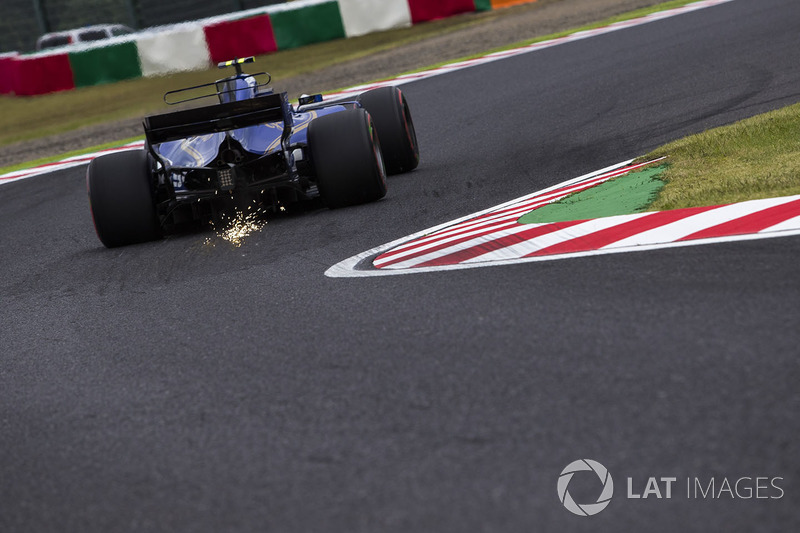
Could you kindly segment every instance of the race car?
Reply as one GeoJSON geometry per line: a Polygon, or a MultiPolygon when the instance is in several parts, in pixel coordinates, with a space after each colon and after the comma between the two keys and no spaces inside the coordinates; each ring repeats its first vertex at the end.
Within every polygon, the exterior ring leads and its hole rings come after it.
{"type": "Polygon", "coordinates": [[[289,102],[286,93],[276,93],[268,87],[272,78],[265,72],[245,74],[241,65],[255,61],[251,57],[219,63],[219,68],[235,67],[235,74],[215,82],[168,92],[164,96],[165,103],[174,104],[215,96],[219,103],[145,117],[145,149],[119,152],[95,158],[87,168],[87,187],[93,220],[98,237],[107,248],[155,240],[188,224],[213,222],[226,213],[256,205],[262,211],[277,212],[299,202],[317,199],[332,209],[380,200],[386,193],[386,175],[411,171],[419,164],[419,149],[409,106],[402,92],[394,86],[369,90],[350,100],[324,101],[320,94],[300,97],[297,108],[289,102]],[[209,88],[214,92],[193,96],[209,88]]]}

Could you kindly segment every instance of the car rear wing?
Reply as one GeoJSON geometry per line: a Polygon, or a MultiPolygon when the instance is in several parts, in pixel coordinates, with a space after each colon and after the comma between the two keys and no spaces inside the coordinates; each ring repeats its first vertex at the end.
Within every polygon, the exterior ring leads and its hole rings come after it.
{"type": "Polygon", "coordinates": [[[143,124],[147,141],[150,146],[195,136],[232,130],[265,123],[282,121],[284,125],[282,139],[286,143],[292,131],[292,119],[287,94],[287,93],[260,95],[250,99],[201,107],[145,117],[143,124]]]}

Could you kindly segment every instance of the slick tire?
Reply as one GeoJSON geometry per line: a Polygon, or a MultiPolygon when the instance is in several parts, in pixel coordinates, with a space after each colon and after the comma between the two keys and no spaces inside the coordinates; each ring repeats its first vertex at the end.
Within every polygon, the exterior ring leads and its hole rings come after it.
{"type": "Polygon", "coordinates": [[[154,199],[153,186],[153,165],[151,156],[144,150],[132,150],[101,156],[92,161],[87,170],[87,186],[92,216],[97,234],[101,242],[109,248],[156,240],[162,237],[154,199]]]}
{"type": "Polygon", "coordinates": [[[357,97],[357,102],[370,113],[375,124],[383,151],[386,169],[388,174],[396,174],[410,171],[416,168],[419,162],[419,148],[410,109],[402,92],[396,87],[384,87],[363,93],[357,97]]]}
{"type": "Polygon", "coordinates": [[[380,142],[370,116],[364,109],[352,109],[320,117],[311,122],[308,133],[308,143],[317,184],[322,201],[330,208],[336,208],[376,201],[384,197],[386,192],[385,170],[380,142]]]}

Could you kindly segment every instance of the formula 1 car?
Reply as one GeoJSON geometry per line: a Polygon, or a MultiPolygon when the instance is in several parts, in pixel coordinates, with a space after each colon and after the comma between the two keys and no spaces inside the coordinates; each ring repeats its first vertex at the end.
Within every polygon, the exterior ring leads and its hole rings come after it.
{"type": "Polygon", "coordinates": [[[286,93],[276,93],[268,87],[271,78],[268,73],[244,74],[241,64],[254,62],[252,57],[219,63],[219,68],[234,66],[236,74],[215,82],[168,92],[163,96],[167,104],[177,104],[202,98],[217,97],[220,103],[145,117],[145,150],[124,151],[95,158],[87,168],[87,186],[93,219],[98,237],[107,248],[155,240],[188,223],[217,221],[221,214],[256,204],[264,211],[281,211],[293,203],[318,198],[331,209],[375,201],[386,195],[386,175],[412,171],[419,163],[419,151],[411,114],[404,95],[397,87],[385,87],[364,92],[353,100],[324,102],[320,94],[300,97],[298,108],[289,103],[286,93]],[[208,87],[216,89],[213,93],[183,98],[208,87]]]}

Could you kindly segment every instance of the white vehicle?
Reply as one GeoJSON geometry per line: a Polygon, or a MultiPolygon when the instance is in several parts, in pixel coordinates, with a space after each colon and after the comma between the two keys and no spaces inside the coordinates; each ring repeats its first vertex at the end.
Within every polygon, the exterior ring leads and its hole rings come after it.
{"type": "Polygon", "coordinates": [[[77,43],[103,40],[112,37],[129,34],[135,32],[130,28],[120,24],[102,24],[89,26],[77,29],[48,33],[38,38],[36,44],[36,50],[40,50],[68,45],[77,43]]]}

